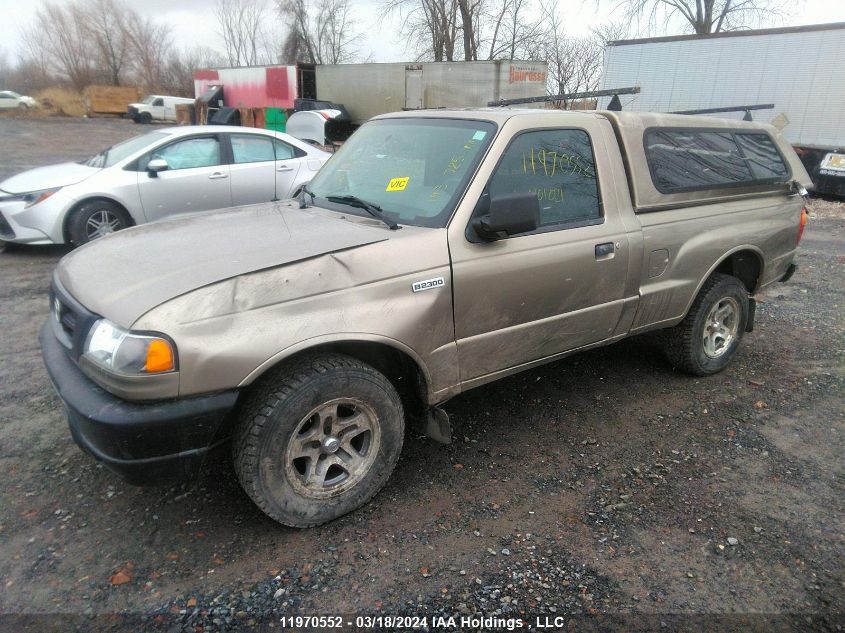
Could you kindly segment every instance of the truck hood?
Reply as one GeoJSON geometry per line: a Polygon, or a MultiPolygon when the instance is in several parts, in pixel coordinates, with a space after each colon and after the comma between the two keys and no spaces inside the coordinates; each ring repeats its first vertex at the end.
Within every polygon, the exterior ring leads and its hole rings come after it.
{"type": "Polygon", "coordinates": [[[61,260],[55,273],[59,282],[74,298],[91,311],[127,328],[146,312],[171,299],[204,286],[246,274],[388,239],[390,230],[314,212],[313,208],[300,210],[292,203],[265,203],[205,214],[200,214],[138,226],[92,242],[72,252],[61,260]]]}
{"type": "Polygon", "coordinates": [[[61,187],[77,183],[100,171],[100,169],[72,162],[58,164],[29,170],[11,177],[0,183],[0,190],[14,194],[19,194],[61,187]]]}

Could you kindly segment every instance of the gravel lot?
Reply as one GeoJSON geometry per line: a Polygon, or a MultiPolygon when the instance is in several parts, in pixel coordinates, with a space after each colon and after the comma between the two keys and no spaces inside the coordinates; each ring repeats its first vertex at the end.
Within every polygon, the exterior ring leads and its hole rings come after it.
{"type": "MultiPolygon", "coordinates": [[[[310,614],[482,614],[487,617],[562,616],[580,630],[611,628],[634,630],[845,630],[845,205],[816,199],[794,279],[758,297],[757,324],[728,371],[700,380],[672,372],[652,337],[640,337],[534,370],[464,394],[447,404],[458,440],[447,448],[411,434],[392,480],[368,506],[324,527],[299,531],[281,528],[256,509],[238,487],[225,452],[209,463],[202,478],[186,486],[152,489],[133,488],[103,469],[74,445],[40,359],[36,332],[47,311],[46,298],[51,270],[66,249],[10,247],[0,254],[0,469],[0,630],[124,630],[239,630],[273,616],[310,614]]],[[[142,130],[122,120],[0,120],[0,179],[25,168],[84,156],[142,130]]]]}

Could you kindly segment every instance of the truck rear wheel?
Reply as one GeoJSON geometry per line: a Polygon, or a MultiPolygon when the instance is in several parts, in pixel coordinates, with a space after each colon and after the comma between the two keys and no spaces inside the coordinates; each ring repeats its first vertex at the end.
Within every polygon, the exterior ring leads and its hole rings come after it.
{"type": "Polygon", "coordinates": [[[742,283],[733,276],[716,273],[709,278],[699,292],[689,312],[682,322],[666,332],[665,351],[670,361],[675,367],[693,375],[702,376],[714,374],[724,369],[735,354],[745,330],[749,311],[748,293],[742,283]]]}
{"type": "Polygon", "coordinates": [[[350,357],[334,354],[307,357],[272,374],[248,396],[233,441],[233,458],[239,481],[249,496],[261,510],[278,522],[291,527],[310,527],[322,524],[360,507],[372,498],[385,483],[398,461],[404,438],[404,414],[401,400],[389,380],[370,366],[350,357]]]}

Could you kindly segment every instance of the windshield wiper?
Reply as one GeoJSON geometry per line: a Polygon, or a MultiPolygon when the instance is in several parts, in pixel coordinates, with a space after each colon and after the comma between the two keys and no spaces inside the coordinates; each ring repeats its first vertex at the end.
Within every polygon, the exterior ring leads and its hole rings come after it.
{"type": "Polygon", "coordinates": [[[381,207],[373,203],[365,201],[353,195],[330,195],[325,198],[331,202],[346,204],[353,207],[360,208],[366,211],[372,216],[382,221],[392,230],[397,230],[401,228],[396,222],[387,217],[381,207]]]}
{"type": "Polygon", "coordinates": [[[310,190],[306,184],[302,188],[300,192],[299,203],[300,201],[300,210],[308,207],[305,201],[305,194],[309,195],[311,198],[311,202],[313,205],[315,194],[310,190]]]}

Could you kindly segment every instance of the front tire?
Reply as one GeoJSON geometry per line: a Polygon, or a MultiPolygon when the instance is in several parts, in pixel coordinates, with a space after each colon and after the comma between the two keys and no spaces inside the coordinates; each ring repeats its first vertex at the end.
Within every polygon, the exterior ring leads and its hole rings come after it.
{"type": "Polygon", "coordinates": [[[104,200],[95,200],[84,203],[74,211],[68,221],[68,231],[71,241],[78,246],[125,228],[131,225],[131,219],[125,210],[115,203],[104,200]]]}
{"type": "Polygon", "coordinates": [[[693,375],[702,376],[712,375],[723,370],[735,355],[745,330],[749,312],[749,301],[747,291],[741,282],[733,276],[717,273],[709,277],[699,292],[688,314],[681,323],[666,332],[665,351],[671,363],[677,368],[693,375]]]}
{"type": "Polygon", "coordinates": [[[333,354],[306,357],[273,373],[256,388],[245,403],[233,441],[233,459],[240,483],[253,502],[270,517],[286,526],[302,528],[320,525],[359,508],[372,498],[386,482],[398,461],[404,438],[404,412],[400,398],[389,380],[370,366],[350,357],[333,354]]]}
{"type": "Polygon", "coordinates": [[[139,114],[136,120],[138,122],[141,124],[152,124],[152,118],[151,114],[147,112],[144,112],[139,114]]]}

